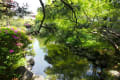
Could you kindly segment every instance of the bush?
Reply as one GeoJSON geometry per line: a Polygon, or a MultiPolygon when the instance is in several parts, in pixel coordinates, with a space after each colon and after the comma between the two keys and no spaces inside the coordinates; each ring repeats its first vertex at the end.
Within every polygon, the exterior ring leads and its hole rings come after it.
{"type": "Polygon", "coordinates": [[[1,28],[0,29],[0,80],[5,80],[3,79],[8,80],[9,80],[9,78],[13,76],[14,70],[16,68],[12,67],[17,64],[20,60],[24,60],[23,59],[27,53],[26,54],[25,48],[27,48],[27,47],[31,42],[28,38],[28,36],[23,32],[14,28],[7,28],[3,27],[1,28]]]}

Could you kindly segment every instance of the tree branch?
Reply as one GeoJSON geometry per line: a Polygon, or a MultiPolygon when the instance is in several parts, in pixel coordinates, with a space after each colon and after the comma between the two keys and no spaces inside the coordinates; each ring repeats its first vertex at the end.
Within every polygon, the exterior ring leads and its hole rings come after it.
{"type": "Polygon", "coordinates": [[[44,4],[42,0],[39,0],[40,3],[42,7],[43,14],[43,18],[42,19],[38,30],[37,33],[39,33],[41,29],[45,19],[45,8],[44,4]]]}
{"type": "Polygon", "coordinates": [[[103,38],[109,42],[114,48],[115,49],[115,53],[120,53],[119,44],[120,43],[116,43],[118,42],[114,40],[116,39],[120,39],[119,37],[120,35],[116,34],[118,33],[113,33],[113,32],[106,28],[107,29],[102,30],[102,35],[104,35],[103,38]],[[104,31],[105,30],[107,31],[104,31]],[[112,38],[111,39],[111,37],[112,37],[112,38]]]}
{"type": "MultiPolygon", "coordinates": [[[[62,3],[70,9],[71,9],[71,10],[74,15],[76,25],[77,27],[77,23],[78,23],[76,14],[72,6],[64,1],[65,0],[61,0],[62,3]]],[[[74,28],[75,30],[75,27],[74,28]]]]}
{"type": "Polygon", "coordinates": [[[92,22],[90,18],[87,14],[83,8],[83,11],[85,15],[90,22],[92,22]]]}

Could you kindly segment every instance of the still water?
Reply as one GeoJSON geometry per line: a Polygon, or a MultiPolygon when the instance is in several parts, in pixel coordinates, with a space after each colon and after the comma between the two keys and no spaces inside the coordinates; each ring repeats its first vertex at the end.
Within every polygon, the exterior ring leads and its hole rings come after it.
{"type": "MultiPolygon", "coordinates": [[[[45,59],[45,55],[46,57],[47,53],[45,53],[44,49],[39,46],[40,43],[39,42],[37,39],[34,39],[33,42],[33,49],[36,55],[34,57],[32,56],[27,56],[27,59],[30,59],[32,57],[33,58],[35,63],[34,66],[33,66],[31,71],[36,75],[41,76],[43,76],[45,79],[47,76],[47,74],[45,72],[46,68],[51,67],[52,67],[52,65],[48,63],[45,59]]],[[[89,65],[89,67],[86,73],[88,75],[92,75],[93,71],[93,66],[91,65],[89,65]]],[[[75,72],[79,72],[79,68],[78,70],[74,68],[75,69],[70,68],[71,69],[75,71],[73,72],[77,71],[75,72]]],[[[66,68],[65,70],[69,70],[69,66],[70,67],[69,65],[68,69],[66,68]]],[[[65,74],[63,73],[65,72],[61,73],[61,74],[65,74]]],[[[59,80],[61,80],[60,78],[59,80]]],[[[68,75],[69,77],[69,74],[68,75]]]]}
{"type": "MultiPolygon", "coordinates": [[[[47,76],[44,71],[45,71],[46,68],[50,66],[51,66],[45,59],[45,55],[47,55],[47,53],[46,53],[42,50],[44,49],[39,46],[39,41],[36,39],[34,39],[33,44],[33,49],[36,55],[33,57],[35,64],[32,69],[31,71],[36,75],[40,75],[46,77],[47,76]]],[[[29,56],[26,58],[30,58],[33,56],[29,56]]]]}

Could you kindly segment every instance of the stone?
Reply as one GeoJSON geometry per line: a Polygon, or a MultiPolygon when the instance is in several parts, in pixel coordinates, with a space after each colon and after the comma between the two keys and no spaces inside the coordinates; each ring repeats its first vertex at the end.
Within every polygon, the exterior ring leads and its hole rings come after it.
{"type": "Polygon", "coordinates": [[[34,75],[32,80],[45,80],[43,76],[40,76],[34,75]]]}
{"type": "Polygon", "coordinates": [[[33,58],[30,59],[26,62],[28,63],[27,68],[30,70],[32,70],[32,66],[33,67],[35,63],[33,58]]]}
{"type": "Polygon", "coordinates": [[[31,80],[33,76],[33,73],[23,66],[21,66],[17,68],[15,72],[17,73],[15,74],[21,75],[20,80],[31,80]]]}

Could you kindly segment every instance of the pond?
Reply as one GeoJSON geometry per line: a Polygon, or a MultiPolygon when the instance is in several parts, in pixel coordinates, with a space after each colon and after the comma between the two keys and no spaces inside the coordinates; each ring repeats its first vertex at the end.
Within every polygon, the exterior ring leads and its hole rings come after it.
{"type": "MultiPolygon", "coordinates": [[[[45,59],[45,55],[46,55],[48,54],[44,52],[43,49],[44,48],[40,48],[39,43],[40,42],[36,39],[34,39],[33,44],[33,49],[36,55],[33,57],[35,63],[31,71],[36,75],[39,75],[45,77],[47,76],[45,72],[44,72],[47,67],[51,66],[45,59]]],[[[33,56],[27,56],[27,59],[29,59],[33,56]]]]}
{"type": "MultiPolygon", "coordinates": [[[[78,80],[82,78],[91,76],[93,73],[93,68],[92,64],[89,64],[86,60],[82,58],[82,59],[77,56],[73,55],[66,51],[68,50],[63,48],[65,47],[62,47],[62,45],[58,46],[56,45],[52,45],[48,47],[49,46],[45,47],[49,50],[46,52],[43,50],[45,49],[40,47],[40,43],[38,39],[36,37],[33,41],[33,49],[36,55],[34,57],[32,56],[27,56],[27,59],[33,58],[35,63],[34,66],[33,66],[31,71],[36,75],[41,76],[45,78],[49,76],[50,77],[52,77],[48,75],[55,75],[56,78],[54,79],[61,80],[71,80],[69,79],[74,80],[78,80]],[[64,53],[69,53],[69,55],[64,55],[64,53]],[[49,73],[45,73],[46,70],[49,73]],[[56,76],[57,74],[57,78],[56,76]],[[58,77],[59,75],[59,79],[58,77]]],[[[100,72],[99,68],[98,70],[97,68],[98,72],[100,72]]]]}

